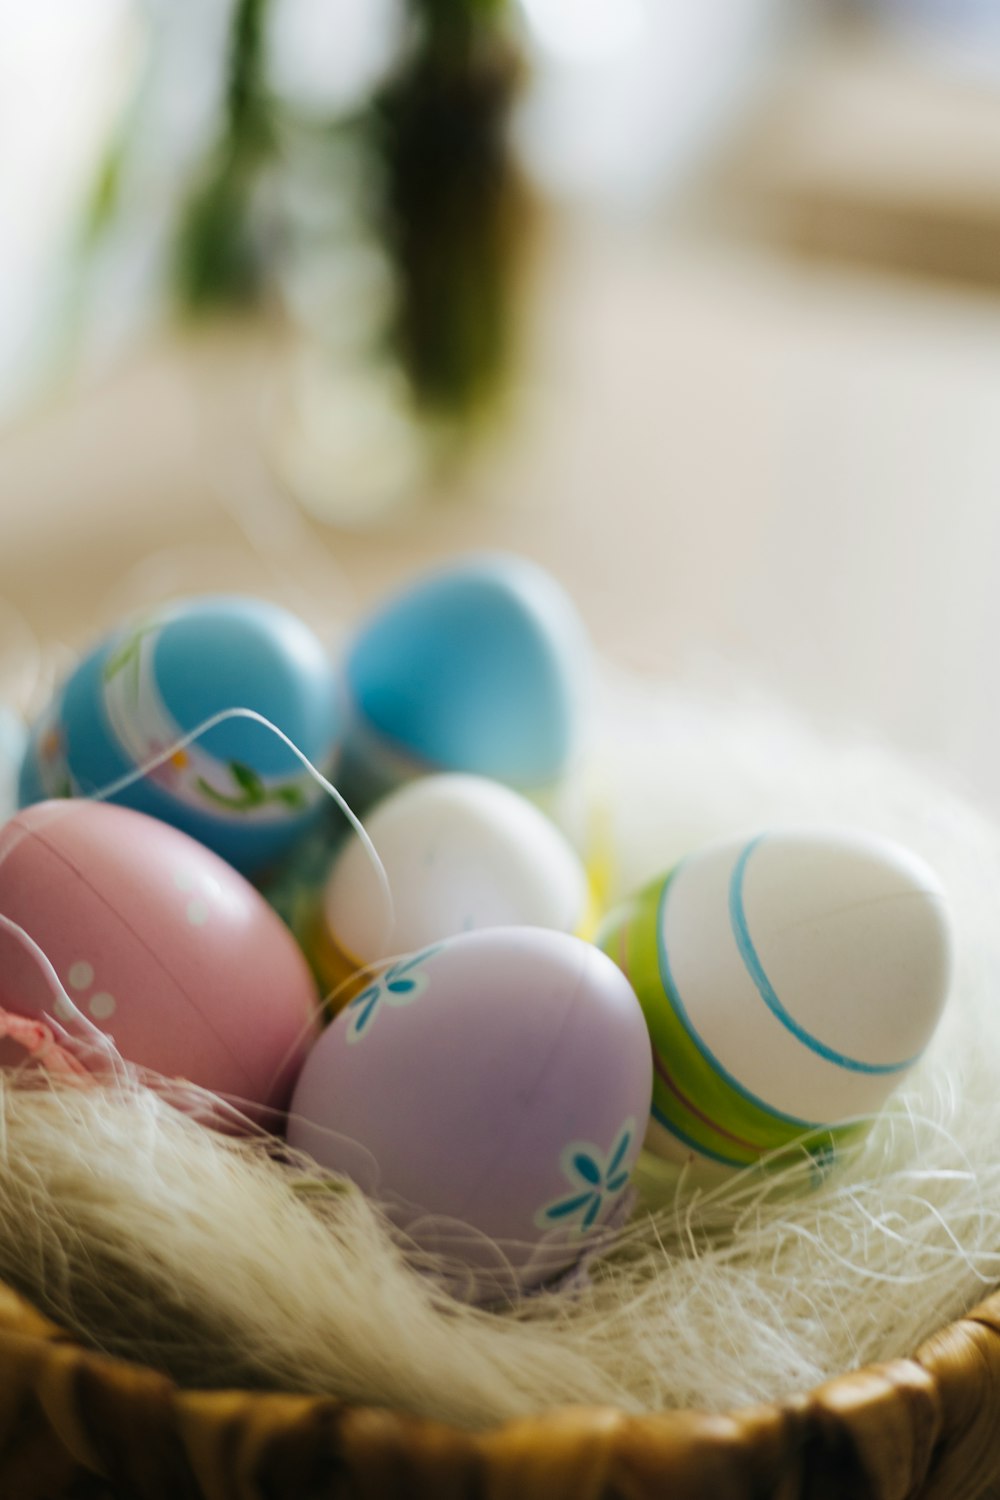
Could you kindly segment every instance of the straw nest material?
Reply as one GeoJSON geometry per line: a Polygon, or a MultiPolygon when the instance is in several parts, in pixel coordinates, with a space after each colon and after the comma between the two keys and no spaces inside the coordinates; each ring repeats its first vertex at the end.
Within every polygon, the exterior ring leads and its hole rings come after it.
{"type": "Polygon", "coordinates": [[[904,841],[936,869],[950,893],[960,964],[946,1020],[925,1059],[846,1162],[817,1190],[751,1172],[710,1193],[648,1173],[634,1223],[593,1268],[589,1285],[540,1295],[504,1311],[459,1307],[417,1270],[367,1200],[266,1144],[210,1134],[135,1083],[83,1089],[70,1080],[30,1089],[6,1078],[0,1097],[0,1495],[25,1500],[64,1496],[221,1497],[421,1496],[562,1497],[973,1496],[1000,1477],[1000,1298],[987,1295],[1000,1280],[1000,1108],[993,1059],[1000,1047],[1000,833],[935,777],[871,746],[831,745],[766,707],[606,680],[600,717],[606,732],[587,800],[607,806],[617,888],[630,889],[705,839],[783,824],[859,825],[904,841]]]}

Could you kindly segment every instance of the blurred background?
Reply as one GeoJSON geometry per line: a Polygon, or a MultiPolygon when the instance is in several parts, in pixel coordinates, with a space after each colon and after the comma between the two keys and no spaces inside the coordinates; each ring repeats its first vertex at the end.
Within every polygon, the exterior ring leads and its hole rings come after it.
{"type": "Polygon", "coordinates": [[[1000,9],[992,0],[293,0],[0,0],[0,698],[28,712],[67,658],[130,608],[176,592],[238,587],[280,598],[334,634],[419,566],[478,547],[514,547],[550,567],[573,593],[602,653],[642,675],[776,694],[831,731],[862,729],[948,767],[951,777],[1000,808],[1000,696],[994,688],[1000,604],[1000,9]]]}

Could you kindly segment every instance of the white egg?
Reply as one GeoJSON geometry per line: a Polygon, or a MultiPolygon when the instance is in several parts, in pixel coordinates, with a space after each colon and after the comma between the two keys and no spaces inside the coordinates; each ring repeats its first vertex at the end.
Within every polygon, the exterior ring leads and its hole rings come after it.
{"type": "Polygon", "coordinates": [[[456,773],[426,777],[401,788],[375,806],[365,825],[387,873],[394,909],[391,922],[378,876],[359,838],[351,838],[339,856],[324,891],[323,912],[328,962],[322,966],[331,978],[393,954],[412,951],[463,932],[503,926],[533,926],[580,934],[590,919],[589,884],[580,860],[562,833],[534,805],[514,791],[488,778],[456,773]],[[331,952],[342,960],[330,965],[331,952]]]}
{"type": "Polygon", "coordinates": [[[931,869],[903,848],[866,833],[804,830],[771,833],[699,851],[612,914],[603,925],[598,940],[633,981],[653,1038],[656,1082],[647,1144],[662,1155],[681,1160],[703,1158],[731,1167],[747,1164],[813,1129],[842,1124],[877,1111],[924,1050],[940,1017],[950,984],[951,938],[943,892],[931,869]]]}

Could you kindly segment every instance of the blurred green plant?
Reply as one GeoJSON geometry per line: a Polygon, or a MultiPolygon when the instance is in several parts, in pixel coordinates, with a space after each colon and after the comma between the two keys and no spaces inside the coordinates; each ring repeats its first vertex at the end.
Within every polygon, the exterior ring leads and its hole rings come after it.
{"type": "Polygon", "coordinates": [[[520,60],[503,31],[504,0],[410,0],[415,16],[424,26],[408,63],[374,101],[372,115],[385,166],[384,230],[400,286],[394,333],[400,359],[421,405],[431,410],[469,420],[496,395],[509,361],[518,247],[526,232],[527,202],[510,161],[505,138],[506,121],[521,75],[520,60]]]}
{"type": "Polygon", "coordinates": [[[258,295],[266,272],[256,252],[252,221],[252,201],[259,173],[274,156],[275,136],[265,84],[265,22],[269,0],[238,0],[233,22],[223,133],[188,203],[181,226],[176,259],[178,293],[183,305],[192,311],[221,304],[240,304],[258,295]]]}
{"type": "MultiPolygon", "coordinates": [[[[527,195],[507,150],[506,127],[524,68],[508,27],[509,0],[407,0],[403,54],[391,78],[350,118],[330,121],[297,119],[267,91],[266,17],[271,0],[238,0],[232,22],[224,120],[220,135],[184,206],[175,249],[176,288],[182,308],[197,315],[217,306],[249,304],[266,293],[282,231],[264,223],[260,190],[270,174],[280,173],[289,142],[307,135],[342,146],[345,136],[377,162],[368,180],[370,231],[393,269],[394,295],[379,337],[406,377],[416,411],[467,432],[493,406],[511,361],[518,269],[530,219],[527,195]]],[[[332,173],[325,191],[347,191],[332,173]]]]}

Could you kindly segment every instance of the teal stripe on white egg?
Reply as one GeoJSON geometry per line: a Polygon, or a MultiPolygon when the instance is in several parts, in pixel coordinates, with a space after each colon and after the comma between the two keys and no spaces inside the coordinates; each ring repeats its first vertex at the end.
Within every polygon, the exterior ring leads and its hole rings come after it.
{"type": "MultiPolygon", "coordinates": [[[[700,1181],[723,1181],[746,1164],[734,1156],[730,1157],[715,1152],[686,1135],[676,1124],[665,1125],[652,1113],[647,1123],[644,1141],[645,1149],[664,1161],[685,1165],[698,1164],[700,1181]]],[[[797,1132],[791,1131],[790,1136],[794,1139],[797,1132]]]]}
{"type": "Polygon", "coordinates": [[[798,987],[806,968],[812,977],[812,1012],[786,1016],[786,1024],[803,1027],[812,1046],[842,1057],[848,1069],[905,1068],[918,1058],[936,1021],[950,971],[950,935],[942,888],[925,863],[902,847],[866,834],[825,835],[821,850],[813,836],[790,833],[778,840],[765,838],[748,851],[742,881],[742,904],[756,957],[777,997],[798,987]],[[851,1005],[842,1004],[834,986],[839,974],[851,981],[851,1005]],[[782,921],[776,929],[769,915],[781,907],[798,911],[793,925],[782,921]]]}
{"type": "Polygon", "coordinates": [[[950,970],[949,927],[940,885],[922,861],[887,841],[866,834],[803,830],[783,832],[709,848],[686,861],[675,874],[662,916],[661,952],[668,960],[682,1014],[699,1047],[745,1091],[783,1114],[823,1124],[875,1112],[932,1035],[946,997],[950,970]]]}

